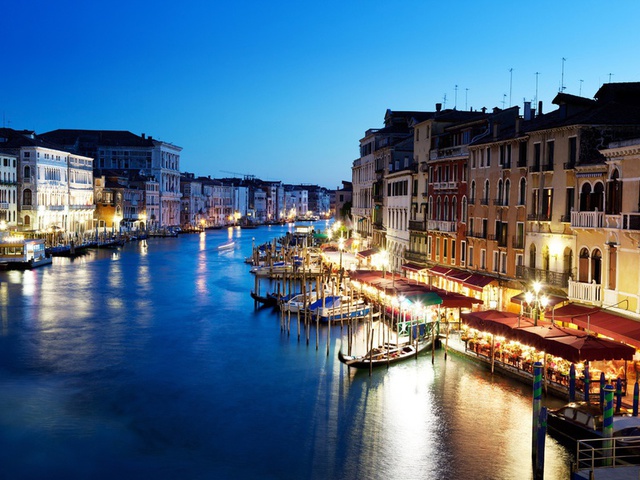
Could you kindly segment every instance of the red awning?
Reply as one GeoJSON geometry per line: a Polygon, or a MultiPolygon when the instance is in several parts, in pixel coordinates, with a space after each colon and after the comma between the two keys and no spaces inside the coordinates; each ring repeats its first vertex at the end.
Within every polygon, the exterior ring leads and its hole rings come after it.
{"type": "Polygon", "coordinates": [[[460,282],[464,281],[472,275],[471,273],[464,271],[452,269],[451,271],[446,274],[446,278],[452,280],[460,282]]]}
{"type": "Polygon", "coordinates": [[[377,253],[378,249],[374,248],[375,249],[369,249],[358,252],[357,253],[356,255],[361,257],[366,258],[371,256],[377,253]]]}
{"type": "Polygon", "coordinates": [[[444,276],[453,269],[450,268],[445,266],[435,266],[428,269],[429,273],[431,273],[435,275],[444,276]]]}
{"type": "Polygon", "coordinates": [[[425,270],[426,270],[426,267],[417,264],[411,263],[406,263],[402,265],[403,269],[411,271],[418,272],[425,270]]]}
{"type": "Polygon", "coordinates": [[[495,280],[495,278],[479,274],[472,274],[471,276],[462,282],[466,286],[470,288],[478,291],[482,291],[484,287],[490,283],[495,280]]]}
{"type": "Polygon", "coordinates": [[[569,304],[554,310],[553,315],[554,320],[564,322],[572,323],[587,330],[601,334],[626,343],[640,349],[640,322],[622,316],[606,310],[595,307],[589,307],[573,304],[569,304]]]}

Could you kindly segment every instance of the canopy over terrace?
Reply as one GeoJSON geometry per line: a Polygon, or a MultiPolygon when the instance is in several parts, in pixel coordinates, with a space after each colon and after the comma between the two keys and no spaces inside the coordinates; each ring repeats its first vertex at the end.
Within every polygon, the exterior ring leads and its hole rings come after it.
{"type": "Polygon", "coordinates": [[[516,340],[552,355],[574,362],[598,360],[632,360],[635,353],[635,348],[621,343],[587,334],[573,329],[561,328],[545,322],[535,326],[531,320],[512,313],[490,310],[482,312],[474,312],[462,315],[464,323],[475,329],[499,335],[511,340],[516,340]]]}
{"type": "Polygon", "coordinates": [[[439,289],[432,286],[412,281],[404,277],[390,273],[384,274],[378,271],[356,271],[349,274],[351,280],[360,282],[371,286],[388,294],[402,295],[406,298],[410,296],[423,295],[433,300],[435,294],[441,301],[439,304],[446,308],[472,308],[474,304],[482,303],[482,300],[460,294],[439,289]]]}
{"type": "Polygon", "coordinates": [[[555,310],[553,318],[557,321],[574,324],[588,331],[592,331],[621,341],[640,349],[640,322],[618,315],[610,311],[604,310],[599,308],[587,307],[574,304],[569,304],[555,310]]]}

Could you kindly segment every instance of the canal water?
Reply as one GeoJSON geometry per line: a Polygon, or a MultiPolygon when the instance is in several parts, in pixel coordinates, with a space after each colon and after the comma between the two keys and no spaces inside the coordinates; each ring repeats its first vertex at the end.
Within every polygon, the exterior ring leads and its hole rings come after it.
{"type": "MultiPolygon", "coordinates": [[[[438,351],[433,362],[430,354],[373,373],[350,371],[337,360],[341,328],[332,327],[327,355],[327,329],[321,326],[318,350],[314,329],[309,346],[293,327],[290,335],[281,332],[278,315],[267,309],[255,311],[249,293],[255,282],[245,261],[252,246],[285,234],[289,227],[276,226],[251,230],[227,229],[131,243],[119,250],[100,250],[75,259],[55,258],[53,265],[27,272],[0,272],[0,479],[381,479],[531,479],[531,418],[532,394],[529,386],[495,375],[465,359],[438,351]],[[236,249],[219,253],[216,247],[232,236],[236,249]]],[[[569,479],[569,452],[547,437],[545,479],[569,479]]],[[[555,407],[562,402],[549,399],[545,403],[555,407]]]]}

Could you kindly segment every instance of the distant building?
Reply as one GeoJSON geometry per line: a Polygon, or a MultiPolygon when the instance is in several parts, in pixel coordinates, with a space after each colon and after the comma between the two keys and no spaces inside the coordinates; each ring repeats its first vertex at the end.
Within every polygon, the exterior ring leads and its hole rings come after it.
{"type": "Polygon", "coordinates": [[[16,156],[18,160],[18,204],[17,225],[19,230],[27,232],[49,233],[51,242],[78,237],[92,230],[94,226],[93,159],[88,157],[66,151],[60,147],[42,140],[31,131],[18,131],[2,127],[0,131],[0,148],[16,156]]]}
{"type": "Polygon", "coordinates": [[[127,131],[59,129],[39,135],[41,139],[59,145],[68,150],[95,159],[95,169],[119,169],[135,171],[144,175],[153,175],[159,183],[159,217],[157,221],[160,227],[180,225],[180,153],[182,148],[167,142],[156,140],[144,134],[139,136],[127,131]]]}
{"type": "Polygon", "coordinates": [[[17,226],[17,217],[18,204],[17,199],[18,185],[17,178],[18,166],[17,168],[18,156],[0,151],[0,229],[15,229],[17,226]]]}
{"type": "Polygon", "coordinates": [[[346,221],[350,216],[352,200],[352,182],[348,181],[342,181],[343,187],[334,191],[331,196],[332,200],[330,205],[330,209],[333,215],[336,220],[346,221]]]}

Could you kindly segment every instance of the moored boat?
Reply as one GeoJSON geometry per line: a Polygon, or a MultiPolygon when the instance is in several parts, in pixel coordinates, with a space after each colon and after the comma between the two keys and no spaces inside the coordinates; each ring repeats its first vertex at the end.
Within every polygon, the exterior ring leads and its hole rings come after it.
{"type": "Polygon", "coordinates": [[[358,356],[344,355],[340,349],[338,356],[340,361],[350,367],[361,369],[367,369],[392,364],[414,357],[414,358],[422,352],[432,347],[432,341],[430,337],[424,337],[413,342],[400,345],[385,344],[374,348],[364,355],[358,356]]]}
{"type": "MultiPolygon", "coordinates": [[[[550,434],[561,440],[574,442],[580,440],[599,438],[603,436],[603,429],[604,417],[600,405],[581,401],[583,402],[572,402],[554,410],[548,410],[547,423],[550,434]]],[[[639,435],[640,431],[640,418],[632,416],[626,413],[614,413],[613,420],[613,436],[639,435]]]]}
{"type": "Polygon", "coordinates": [[[353,300],[347,297],[336,295],[318,299],[312,303],[308,307],[312,314],[322,322],[341,321],[346,320],[363,318],[369,316],[371,311],[371,305],[361,300],[353,300]]]}

